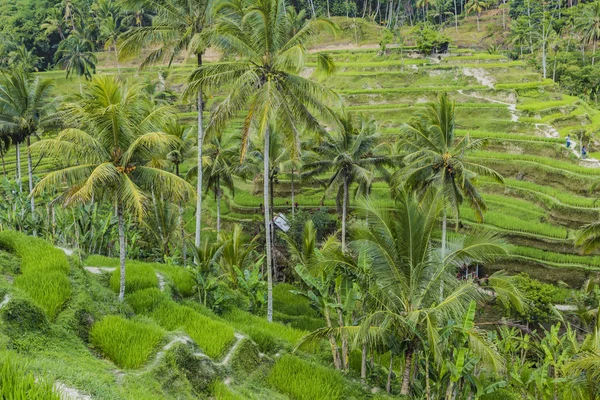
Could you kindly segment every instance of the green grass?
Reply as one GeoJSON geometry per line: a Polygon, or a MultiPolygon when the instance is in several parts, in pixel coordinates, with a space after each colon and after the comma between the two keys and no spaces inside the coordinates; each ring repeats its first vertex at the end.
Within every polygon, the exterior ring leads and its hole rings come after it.
{"type": "Polygon", "coordinates": [[[509,250],[511,254],[529,258],[535,260],[545,261],[557,265],[563,265],[567,267],[570,265],[579,265],[588,266],[600,269],[600,256],[585,256],[559,253],[547,251],[530,247],[518,246],[510,246],[509,250]]]}
{"type": "Polygon", "coordinates": [[[0,247],[5,249],[15,254],[21,259],[20,268],[22,274],[15,278],[15,286],[23,290],[38,305],[45,311],[49,319],[53,321],[71,296],[71,283],[68,277],[70,267],[67,259],[63,251],[56,248],[46,241],[28,236],[14,231],[2,231],[0,235],[0,247]]]}
{"type": "Polygon", "coordinates": [[[505,90],[510,89],[521,90],[530,89],[541,88],[549,86],[554,86],[555,82],[551,79],[546,79],[540,82],[528,82],[516,83],[498,84],[494,87],[498,90],[505,90]]]}
{"type": "Polygon", "coordinates": [[[46,377],[42,376],[36,376],[32,373],[26,370],[26,366],[19,362],[19,356],[9,353],[5,355],[0,368],[0,398],[8,400],[61,400],[61,397],[53,387],[54,382],[46,377]]]}
{"type": "Polygon", "coordinates": [[[144,365],[165,336],[164,331],[158,326],[148,323],[129,320],[119,316],[106,316],[92,327],[90,334],[90,342],[119,367],[127,369],[136,369],[144,365]]]}
{"type": "Polygon", "coordinates": [[[340,372],[322,366],[315,363],[306,361],[294,356],[288,355],[283,355],[275,364],[271,370],[268,377],[268,382],[278,390],[294,399],[301,400],[336,400],[346,398],[348,386],[340,372]]]}
{"type": "Polygon", "coordinates": [[[165,329],[172,331],[182,329],[200,348],[206,355],[214,359],[221,357],[234,341],[234,331],[232,327],[224,323],[201,314],[189,307],[176,304],[170,300],[169,302],[162,302],[149,316],[165,329]]]}

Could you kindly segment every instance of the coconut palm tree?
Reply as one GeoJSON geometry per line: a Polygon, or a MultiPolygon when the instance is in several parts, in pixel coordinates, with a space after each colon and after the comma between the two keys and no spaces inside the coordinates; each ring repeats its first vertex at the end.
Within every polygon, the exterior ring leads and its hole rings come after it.
{"type": "Polygon", "coordinates": [[[472,140],[468,134],[457,140],[455,133],[455,104],[446,93],[441,93],[438,102],[427,105],[426,110],[401,129],[405,138],[400,145],[401,149],[406,154],[403,159],[405,167],[392,176],[393,186],[397,188],[407,187],[423,192],[431,188],[444,194],[444,206],[442,210],[442,252],[446,249],[446,209],[448,205],[452,207],[456,217],[456,227],[458,230],[460,214],[460,205],[466,200],[474,210],[477,217],[483,221],[483,212],[487,209],[486,204],[474,185],[475,178],[480,175],[491,177],[499,182],[503,183],[502,176],[488,167],[468,161],[467,156],[472,152],[482,147],[486,143],[485,139],[472,140]]]}
{"type": "MultiPolygon", "coordinates": [[[[31,136],[36,135],[50,125],[53,112],[55,108],[55,102],[51,100],[51,92],[52,85],[49,80],[44,80],[38,77],[34,78],[21,70],[13,70],[10,74],[0,77],[0,130],[11,137],[17,152],[17,178],[22,192],[22,181],[20,159],[20,144],[25,141],[27,148],[28,181],[30,194],[33,189],[33,169],[31,149],[31,136]]],[[[32,216],[35,210],[35,201],[33,196],[30,196],[30,207],[32,216]]]]}
{"type": "Polygon", "coordinates": [[[576,21],[577,27],[581,32],[583,39],[587,44],[592,43],[593,45],[592,65],[594,66],[597,41],[600,39],[600,0],[597,0],[592,3],[584,7],[584,11],[580,14],[576,21]]]}
{"type": "Polygon", "coordinates": [[[470,0],[466,5],[467,8],[466,11],[467,16],[472,11],[476,13],[477,27],[478,31],[480,31],[480,23],[479,19],[482,11],[484,11],[488,6],[487,2],[483,0],[470,0]]]}
{"type": "Polygon", "coordinates": [[[119,36],[122,32],[122,21],[119,15],[108,15],[107,17],[100,20],[99,23],[100,38],[105,42],[105,49],[114,51],[116,65],[117,67],[118,73],[120,73],[119,56],[118,58],[117,41],[119,36]]]}
{"type": "MultiPolygon", "coordinates": [[[[244,156],[249,134],[253,132],[264,139],[264,149],[270,149],[270,124],[276,121],[279,129],[297,133],[297,126],[303,126],[312,131],[325,132],[315,115],[319,115],[330,120],[336,120],[325,103],[339,102],[337,96],[320,84],[303,77],[300,73],[304,66],[307,54],[306,45],[318,33],[324,30],[334,31],[334,26],[330,21],[322,19],[312,19],[293,36],[287,22],[285,4],[283,0],[248,0],[241,3],[225,1],[216,9],[220,16],[211,32],[211,43],[232,57],[230,61],[202,66],[190,75],[188,92],[195,92],[202,88],[228,88],[225,99],[217,106],[206,132],[219,132],[243,110],[247,110],[242,131],[242,156],[244,156]]],[[[267,319],[272,322],[271,226],[269,204],[269,179],[263,179],[264,213],[268,286],[267,319]]],[[[319,70],[330,72],[333,66],[329,57],[319,55],[319,70]]],[[[264,156],[264,177],[269,175],[269,157],[264,156]]]]}
{"type": "Polygon", "coordinates": [[[81,78],[83,77],[87,80],[91,80],[93,73],[95,75],[97,59],[93,51],[92,43],[87,40],[79,38],[74,35],[61,42],[55,55],[55,59],[58,66],[65,69],[67,79],[71,77],[73,74],[78,76],[79,82],[80,94],[83,95],[83,90],[81,78]]]}
{"type": "MultiPolygon", "coordinates": [[[[152,49],[141,64],[140,68],[165,60],[171,65],[175,58],[185,52],[185,57],[192,56],[196,57],[197,67],[202,66],[202,57],[206,48],[203,32],[207,26],[209,21],[207,9],[208,9],[209,0],[141,0],[124,0],[125,7],[136,8],[141,7],[148,10],[153,10],[155,14],[151,26],[134,26],[122,36],[120,44],[120,55],[125,56],[140,53],[143,48],[148,48],[152,49]]],[[[202,187],[202,155],[204,136],[203,110],[204,110],[202,85],[196,85],[195,91],[198,114],[197,157],[197,192],[195,242],[195,247],[200,247],[201,241],[202,187]]]]}
{"type": "Polygon", "coordinates": [[[123,300],[125,292],[125,264],[126,254],[125,231],[125,213],[139,220],[145,216],[150,202],[150,191],[158,192],[166,199],[176,202],[183,202],[194,195],[193,188],[184,180],[169,172],[148,165],[154,156],[163,152],[176,142],[173,137],[157,130],[166,119],[174,117],[171,108],[156,109],[144,99],[140,87],[123,84],[111,76],[101,76],[94,79],[79,103],[67,105],[65,113],[68,128],[59,133],[55,138],[36,142],[35,146],[43,153],[60,159],[65,167],[49,173],[35,186],[34,195],[47,191],[62,188],[62,201],[67,205],[104,201],[115,206],[118,221],[120,264],[120,284],[119,299],[123,300]]]}
{"type": "MultiPolygon", "coordinates": [[[[339,337],[344,332],[359,341],[367,340],[373,346],[380,345],[393,346],[404,354],[405,365],[403,371],[401,395],[409,395],[411,370],[414,355],[426,349],[436,362],[441,362],[440,332],[451,321],[463,321],[470,312],[472,301],[479,302],[487,295],[471,280],[458,280],[455,276],[457,267],[475,261],[489,261],[506,254],[505,243],[493,234],[486,233],[455,239],[450,247],[450,251],[443,255],[436,240],[436,222],[440,212],[440,201],[432,196],[422,202],[412,193],[402,192],[397,199],[395,210],[380,210],[369,200],[365,200],[360,207],[365,219],[354,226],[348,253],[367,262],[369,277],[358,281],[369,282],[369,286],[361,289],[369,294],[364,307],[368,310],[360,325],[318,330],[307,336],[304,340],[312,340],[334,333],[339,337]],[[444,281],[442,299],[438,294],[444,281]]],[[[500,370],[504,367],[493,345],[486,339],[486,335],[473,326],[468,326],[464,333],[469,336],[468,345],[483,361],[496,370],[500,370]]],[[[505,300],[514,287],[503,274],[490,276],[490,283],[503,289],[498,292],[505,300]]],[[[345,263],[344,267],[353,274],[362,275],[364,270],[359,264],[345,263]]],[[[522,300],[514,296],[514,304],[523,307],[522,300]]],[[[323,266],[331,265],[332,261],[324,261],[323,266]]]]}
{"type": "Polygon", "coordinates": [[[342,231],[341,236],[342,248],[346,248],[346,225],[349,207],[349,192],[351,184],[358,183],[354,196],[369,195],[376,171],[387,180],[389,175],[385,167],[392,165],[395,158],[390,155],[386,144],[377,130],[377,126],[374,119],[347,115],[341,118],[341,129],[335,133],[328,132],[318,146],[305,158],[302,177],[307,178],[318,176],[328,172],[333,174],[324,182],[326,194],[335,190],[337,194],[336,199],[338,210],[341,210],[342,231]]]}

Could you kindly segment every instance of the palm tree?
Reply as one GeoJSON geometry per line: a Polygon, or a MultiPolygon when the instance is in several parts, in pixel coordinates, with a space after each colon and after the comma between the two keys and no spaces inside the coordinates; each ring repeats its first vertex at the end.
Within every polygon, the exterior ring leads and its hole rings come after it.
{"type": "MultiPolygon", "coordinates": [[[[17,174],[20,190],[22,186],[20,158],[20,144],[25,142],[27,147],[27,156],[29,192],[33,192],[33,169],[31,149],[31,136],[36,135],[50,125],[50,118],[56,105],[51,99],[51,92],[52,86],[50,81],[32,77],[23,71],[13,70],[10,75],[3,75],[0,79],[0,128],[11,137],[17,152],[17,174]]],[[[33,196],[30,196],[30,208],[33,216],[35,209],[35,201],[33,196]]]]}
{"type": "Polygon", "coordinates": [[[472,11],[476,12],[477,27],[478,31],[480,31],[480,27],[479,18],[481,14],[481,12],[485,10],[488,6],[488,4],[483,0],[470,0],[466,5],[467,9],[466,11],[467,15],[472,11]]]}
{"type": "Polygon", "coordinates": [[[600,0],[596,0],[596,1],[584,7],[584,11],[577,19],[577,26],[581,33],[585,42],[593,44],[592,66],[595,62],[596,45],[599,38],[600,40],[600,0]]]}
{"type": "MultiPolygon", "coordinates": [[[[180,168],[186,161],[194,158],[197,151],[195,147],[196,141],[191,128],[180,124],[177,120],[172,120],[163,126],[163,131],[169,135],[171,135],[177,139],[177,143],[165,156],[166,160],[173,165],[176,176],[180,178],[180,168]]],[[[183,204],[179,204],[179,229],[182,242],[182,256],[183,264],[187,266],[187,243],[184,216],[184,209],[183,204]]],[[[148,91],[146,85],[146,93],[148,91]]]]}
{"type": "MultiPolygon", "coordinates": [[[[221,229],[221,201],[223,194],[223,187],[227,188],[232,195],[235,192],[234,181],[235,168],[239,165],[240,149],[240,139],[238,135],[230,135],[226,137],[222,134],[216,134],[211,136],[210,141],[205,145],[204,168],[203,178],[206,189],[213,192],[217,205],[216,209],[217,213],[217,234],[221,229]]],[[[189,171],[197,174],[197,167],[189,171]]]]}
{"type": "Polygon", "coordinates": [[[405,139],[401,143],[401,147],[407,154],[403,159],[405,167],[392,177],[395,187],[407,187],[423,191],[433,187],[444,194],[444,201],[442,227],[442,252],[446,249],[446,211],[447,205],[451,205],[456,215],[456,230],[459,226],[460,206],[465,199],[474,210],[477,217],[483,221],[483,213],[487,208],[485,202],[474,185],[475,178],[479,175],[492,177],[499,182],[503,183],[503,177],[493,170],[482,165],[467,161],[468,154],[482,147],[486,143],[485,139],[472,140],[468,134],[458,140],[455,135],[455,103],[449,99],[447,93],[441,93],[437,103],[427,105],[426,110],[402,128],[405,139]]]}
{"type": "MultiPolygon", "coordinates": [[[[364,307],[368,310],[360,325],[329,329],[323,328],[307,336],[304,340],[313,340],[333,332],[340,337],[342,331],[360,340],[367,340],[373,346],[379,345],[392,346],[404,353],[405,364],[403,371],[401,395],[409,395],[413,356],[421,351],[427,351],[437,363],[441,363],[441,330],[451,321],[463,321],[470,311],[473,301],[479,302],[486,296],[473,281],[455,279],[456,267],[476,261],[489,261],[506,254],[504,242],[491,234],[485,233],[458,239],[452,243],[451,251],[444,255],[440,250],[435,239],[436,221],[440,213],[439,200],[432,197],[420,202],[415,195],[403,192],[398,197],[397,205],[393,211],[377,209],[370,200],[364,201],[361,208],[366,219],[356,225],[348,251],[368,264],[369,278],[359,280],[370,284],[362,290],[369,294],[364,307]],[[441,300],[438,293],[443,281],[444,287],[441,300]]],[[[470,349],[478,355],[480,360],[499,370],[503,369],[502,361],[484,333],[470,325],[465,331],[470,349]]],[[[510,281],[502,274],[490,276],[490,282],[498,281],[498,286],[509,289],[497,292],[503,296],[511,289],[510,281]]],[[[353,266],[346,262],[345,267],[358,276],[364,273],[359,263],[353,266]]],[[[515,304],[522,306],[521,298],[515,298],[515,304]]]]}
{"type": "Polygon", "coordinates": [[[118,222],[120,261],[120,286],[119,299],[123,300],[125,292],[125,264],[126,254],[125,231],[125,213],[139,220],[145,216],[150,202],[149,191],[154,190],[173,202],[183,202],[194,195],[193,188],[184,180],[169,172],[148,165],[154,155],[163,152],[176,142],[172,137],[156,130],[164,121],[173,117],[171,108],[155,108],[147,102],[141,94],[141,88],[120,83],[113,76],[102,76],[94,79],[79,103],[67,106],[66,115],[69,128],[60,132],[56,138],[39,141],[35,145],[41,152],[61,159],[66,167],[49,173],[35,187],[34,194],[40,194],[49,189],[63,188],[62,199],[66,205],[103,201],[115,206],[118,222]]]}
{"type": "Polygon", "coordinates": [[[48,10],[48,14],[46,18],[44,23],[40,26],[45,32],[45,34],[49,36],[56,32],[59,36],[60,40],[65,40],[69,28],[66,26],[65,21],[63,17],[62,9],[58,6],[48,10]]]}
{"type": "MultiPolygon", "coordinates": [[[[198,68],[202,66],[202,57],[206,47],[203,33],[208,23],[208,0],[145,0],[141,2],[137,0],[125,0],[124,4],[132,8],[137,7],[153,10],[157,14],[153,17],[151,26],[139,26],[133,27],[121,37],[120,52],[122,56],[139,53],[145,46],[152,49],[148,55],[141,64],[140,68],[165,60],[171,65],[175,57],[184,52],[186,56],[195,56],[198,68]]],[[[204,108],[202,85],[196,85],[195,90],[198,115],[197,156],[197,168],[198,172],[197,181],[195,247],[200,247],[201,241],[202,187],[202,154],[204,138],[203,113],[204,108]]]]}
{"type": "Polygon", "coordinates": [[[108,15],[107,17],[100,20],[99,26],[100,34],[100,38],[105,41],[105,50],[113,50],[114,52],[118,73],[120,73],[120,69],[117,45],[118,38],[122,31],[121,20],[118,15],[108,15]]]}
{"type": "Polygon", "coordinates": [[[334,173],[325,181],[326,194],[333,190],[337,191],[336,201],[338,208],[341,212],[342,230],[341,238],[342,242],[342,248],[346,249],[346,224],[348,216],[349,202],[349,189],[352,184],[357,183],[355,197],[369,194],[375,177],[375,169],[387,180],[389,175],[385,167],[393,165],[393,160],[386,148],[386,144],[382,142],[382,137],[377,131],[377,126],[374,120],[366,117],[347,116],[340,118],[341,128],[337,134],[328,132],[312,154],[308,156],[304,164],[303,178],[314,177],[327,172],[334,173]]]}
{"type": "Polygon", "coordinates": [[[81,80],[82,76],[87,80],[91,80],[93,73],[95,75],[97,59],[93,51],[91,42],[71,35],[67,40],[61,42],[55,56],[58,65],[66,70],[67,80],[74,74],[78,76],[79,82],[80,94],[83,95],[83,89],[81,80]]]}
{"type": "MultiPolygon", "coordinates": [[[[248,110],[242,130],[242,156],[244,155],[248,137],[251,131],[264,138],[264,149],[270,149],[270,124],[276,120],[278,128],[291,132],[296,132],[296,126],[306,126],[309,130],[323,132],[323,128],[314,115],[318,115],[334,120],[329,108],[323,102],[337,102],[338,98],[323,86],[299,75],[307,57],[306,44],[319,32],[334,29],[334,25],[326,19],[312,19],[293,36],[287,23],[285,4],[282,0],[248,1],[242,3],[243,7],[239,7],[239,3],[226,1],[220,4],[218,11],[221,16],[211,33],[211,43],[232,56],[231,61],[202,66],[190,76],[188,92],[195,92],[202,88],[229,88],[226,97],[216,108],[206,131],[219,132],[244,109],[248,110]]],[[[264,213],[268,291],[267,320],[272,321],[271,223],[269,216],[269,180],[263,178],[264,213]]],[[[325,56],[319,56],[320,70],[332,70],[331,60],[325,56]]],[[[264,177],[269,175],[269,157],[264,156],[264,177]]]]}

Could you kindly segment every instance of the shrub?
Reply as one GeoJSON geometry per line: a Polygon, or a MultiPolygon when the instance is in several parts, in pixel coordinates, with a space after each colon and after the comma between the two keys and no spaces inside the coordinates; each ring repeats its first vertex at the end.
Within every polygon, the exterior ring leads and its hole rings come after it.
{"type": "Polygon", "coordinates": [[[137,314],[143,314],[151,312],[163,302],[169,300],[168,296],[157,288],[146,288],[126,295],[126,300],[137,314]]]}
{"type": "Polygon", "coordinates": [[[54,320],[67,301],[71,296],[71,283],[68,277],[61,272],[49,272],[41,274],[33,274],[29,273],[25,275],[20,275],[15,278],[14,285],[23,290],[46,312],[50,320],[54,320]]]}
{"type": "Polygon", "coordinates": [[[234,340],[234,329],[222,322],[213,320],[199,313],[188,307],[179,305],[171,301],[161,303],[159,307],[152,312],[151,317],[164,328],[171,331],[179,329],[183,329],[186,333],[202,350],[205,354],[214,359],[221,356],[234,340]]]}
{"type": "Polygon", "coordinates": [[[517,400],[521,399],[521,396],[511,391],[504,389],[500,389],[491,393],[482,395],[480,398],[482,400],[517,400]]]}
{"type": "Polygon", "coordinates": [[[313,362],[305,361],[295,356],[285,355],[278,360],[270,371],[267,381],[281,392],[297,400],[319,400],[324,399],[333,400],[345,398],[345,392],[346,384],[341,374],[334,370],[319,365],[313,362]]]}
{"type": "MultiPolygon", "coordinates": [[[[127,262],[126,266],[126,270],[125,272],[126,276],[125,293],[131,293],[143,289],[150,288],[158,286],[158,279],[155,272],[149,265],[142,263],[127,262]]],[[[111,275],[110,282],[110,286],[114,292],[119,292],[120,284],[120,268],[117,268],[111,275]]]]}
{"type": "Polygon", "coordinates": [[[55,400],[60,400],[61,396],[54,390],[54,385],[52,381],[44,377],[36,377],[31,373],[26,372],[24,366],[18,363],[17,359],[13,359],[13,355],[8,355],[3,361],[0,373],[0,399],[16,399],[55,400]]]}
{"type": "Polygon", "coordinates": [[[200,398],[204,398],[208,395],[215,380],[220,378],[220,373],[211,360],[195,356],[193,350],[186,344],[180,343],[167,350],[163,358],[157,367],[153,369],[152,374],[155,378],[162,383],[163,390],[172,395],[172,398],[180,398],[183,387],[187,387],[186,392],[194,391],[200,398]]]}
{"type": "Polygon", "coordinates": [[[164,337],[164,333],[162,329],[152,324],[129,320],[119,316],[107,316],[93,326],[90,332],[90,340],[92,344],[100,350],[103,354],[120,367],[128,369],[133,369],[141,367],[148,359],[154,350],[164,337]]]}
{"type": "Polygon", "coordinates": [[[279,312],[292,316],[310,316],[314,317],[317,316],[315,311],[311,306],[310,300],[300,295],[291,292],[297,290],[295,287],[289,284],[282,283],[277,285],[273,289],[273,308],[279,312]]]}
{"type": "Polygon", "coordinates": [[[49,323],[45,313],[41,308],[29,300],[25,299],[13,299],[4,306],[0,312],[2,319],[6,325],[8,332],[18,334],[23,332],[36,331],[44,331],[49,327],[49,323]]]}

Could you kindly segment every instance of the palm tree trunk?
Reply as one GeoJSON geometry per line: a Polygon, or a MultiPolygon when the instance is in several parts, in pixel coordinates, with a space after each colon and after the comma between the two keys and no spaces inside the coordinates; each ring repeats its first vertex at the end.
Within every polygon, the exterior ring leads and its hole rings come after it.
{"type": "Polygon", "coordinates": [[[80,94],[82,97],[83,93],[82,84],[81,75],[78,75],[79,84],[80,94]]]}
{"type": "MultiPolygon", "coordinates": [[[[197,119],[198,127],[198,134],[197,141],[198,145],[197,166],[198,171],[197,174],[197,192],[196,215],[195,242],[195,247],[200,247],[201,237],[201,225],[202,203],[202,149],[204,137],[203,124],[203,112],[202,89],[200,86],[197,96],[197,105],[198,115],[197,119]]],[[[202,53],[197,54],[197,65],[199,68],[202,64],[202,53]]],[[[196,263],[200,262],[196,259],[196,263]]]]}
{"type": "Polygon", "coordinates": [[[429,361],[426,357],[425,364],[425,376],[426,396],[426,400],[431,400],[430,386],[429,373],[429,361]]]}
{"type": "MultiPolygon", "coordinates": [[[[332,334],[328,334],[328,338],[330,343],[332,354],[334,366],[336,370],[341,370],[341,362],[339,353],[337,345],[335,338],[332,334]]],[[[324,315],[326,322],[327,327],[331,329],[332,325],[329,313],[327,306],[324,306],[324,315]]]]}
{"type": "Polygon", "coordinates": [[[122,301],[124,300],[125,290],[125,276],[126,272],[125,267],[126,254],[125,231],[123,211],[123,206],[119,199],[117,201],[117,213],[118,221],[119,239],[120,261],[120,279],[119,300],[122,301]]]}
{"type": "MultiPolygon", "coordinates": [[[[344,370],[348,370],[348,361],[349,347],[348,338],[346,334],[342,331],[342,338],[341,336],[342,346],[342,355],[341,353],[342,361],[342,366],[344,370]]],[[[345,325],[343,315],[343,310],[339,307],[335,307],[338,315],[338,323],[339,327],[343,327],[345,325]]],[[[339,289],[336,289],[336,296],[338,304],[341,305],[342,303],[340,294],[339,289]]]]}
{"type": "Polygon", "coordinates": [[[367,346],[366,342],[363,342],[362,346],[361,363],[361,380],[366,383],[367,367],[367,346]]]}
{"type": "Polygon", "coordinates": [[[294,168],[292,168],[291,173],[291,193],[292,211],[292,216],[295,216],[295,201],[294,182],[294,168]]]}
{"type": "MultiPolygon", "coordinates": [[[[184,212],[184,208],[181,201],[178,206],[179,210],[179,220],[180,232],[182,243],[182,257],[183,265],[186,266],[187,264],[187,253],[186,238],[185,231],[184,212]]],[[[175,164],[175,168],[176,176],[180,178],[179,164],[175,164]]]]}
{"type": "Polygon", "coordinates": [[[593,47],[592,62],[592,66],[594,66],[595,60],[596,44],[596,40],[594,37],[593,43],[593,47]]]}
{"type": "Polygon", "coordinates": [[[0,152],[0,156],[2,167],[3,172],[3,176],[5,179],[7,175],[6,170],[4,154],[4,152],[2,149],[0,152]]]}
{"type": "Polygon", "coordinates": [[[480,31],[479,13],[477,11],[476,15],[477,25],[477,30],[480,31]]]}
{"type": "Polygon", "coordinates": [[[221,223],[221,198],[222,194],[221,193],[220,186],[217,179],[216,187],[217,207],[217,233],[221,232],[220,231],[221,223]]]}
{"type": "Polygon", "coordinates": [[[342,251],[346,251],[346,225],[348,202],[348,185],[347,178],[344,174],[343,191],[343,195],[342,218],[342,251]]]}
{"type": "Polygon", "coordinates": [[[455,31],[458,32],[458,27],[457,29],[458,21],[458,17],[457,4],[456,0],[454,0],[454,8],[455,26],[455,31]]]}
{"type": "Polygon", "coordinates": [[[20,144],[18,141],[16,144],[16,177],[18,184],[19,188],[19,192],[22,193],[22,184],[21,165],[20,148],[20,144]]]}
{"type": "Polygon", "coordinates": [[[119,60],[118,54],[116,40],[114,43],[114,49],[115,59],[117,67],[117,69],[119,74],[121,73],[120,69],[119,60]]]}
{"type": "Polygon", "coordinates": [[[410,384],[410,373],[412,361],[413,351],[409,346],[409,348],[406,353],[405,365],[403,373],[403,379],[401,391],[401,395],[407,396],[409,394],[410,384]]]}
{"type": "Polygon", "coordinates": [[[386,391],[389,395],[391,391],[391,382],[393,370],[393,355],[390,351],[390,361],[388,374],[387,378],[386,389],[386,391]]]}
{"type": "Polygon", "coordinates": [[[31,147],[30,136],[27,136],[26,140],[27,150],[28,173],[29,184],[30,202],[31,213],[33,214],[35,210],[35,204],[34,197],[35,196],[31,195],[33,191],[33,169],[31,153],[31,147]]]}
{"type": "Polygon", "coordinates": [[[264,135],[264,153],[263,157],[264,161],[263,178],[263,194],[264,212],[265,234],[265,246],[267,269],[267,281],[268,286],[267,293],[267,318],[268,322],[272,322],[273,314],[273,282],[271,236],[271,226],[269,204],[269,170],[270,172],[269,161],[270,135],[270,129],[267,125],[264,135]]]}

